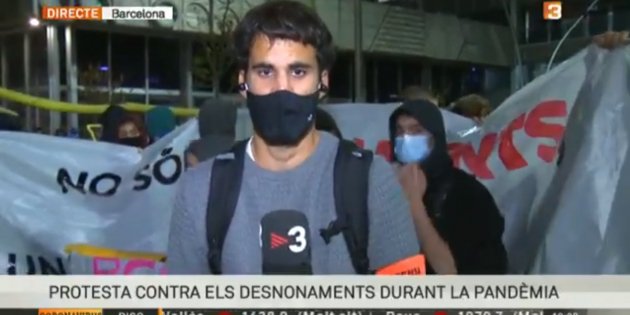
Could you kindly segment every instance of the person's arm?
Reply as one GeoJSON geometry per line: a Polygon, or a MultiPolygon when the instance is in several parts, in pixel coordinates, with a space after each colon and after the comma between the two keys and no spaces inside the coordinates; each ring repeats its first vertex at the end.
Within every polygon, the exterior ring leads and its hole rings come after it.
{"type": "Polygon", "coordinates": [[[209,188],[209,176],[211,163],[207,162],[185,172],[179,184],[170,225],[167,253],[167,268],[169,274],[188,274],[193,275],[210,274],[207,256],[208,251],[206,237],[206,207],[209,188]]]}
{"type": "Polygon", "coordinates": [[[416,229],[417,236],[423,246],[423,250],[429,264],[437,274],[457,274],[457,270],[455,261],[448,244],[442,238],[438,232],[428,214],[423,201],[423,197],[426,190],[427,184],[425,175],[421,168],[414,164],[409,164],[398,168],[399,178],[410,204],[411,213],[413,218],[416,229]]]}
{"type": "Polygon", "coordinates": [[[393,169],[382,157],[376,155],[371,166],[369,180],[368,210],[369,224],[368,256],[371,270],[377,270],[383,267],[420,253],[420,248],[410,211],[409,204],[393,169]]]}
{"type": "Polygon", "coordinates": [[[423,252],[424,252],[428,262],[435,272],[440,275],[457,274],[457,269],[455,261],[448,244],[443,240],[434,226],[422,202],[412,201],[411,206],[411,210],[415,225],[418,238],[423,245],[423,252]]]}

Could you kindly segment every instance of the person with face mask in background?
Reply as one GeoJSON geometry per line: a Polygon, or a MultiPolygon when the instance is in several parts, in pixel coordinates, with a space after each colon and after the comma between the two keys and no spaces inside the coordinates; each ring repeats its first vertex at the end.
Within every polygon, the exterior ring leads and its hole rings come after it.
{"type": "Polygon", "coordinates": [[[389,120],[389,129],[394,157],[400,171],[402,184],[411,202],[423,202],[426,206],[426,213],[415,213],[415,223],[425,233],[419,233],[428,263],[427,273],[488,274],[503,274],[507,272],[507,255],[502,240],[504,220],[493,198],[485,186],[474,177],[454,167],[448,152],[442,115],[436,106],[425,100],[417,100],[404,103],[393,112],[389,120]],[[436,228],[438,234],[432,234],[428,224],[436,228]],[[421,184],[412,185],[415,180],[421,184]],[[416,190],[419,185],[422,189],[416,190]]]}
{"type": "MultiPolygon", "coordinates": [[[[264,274],[266,257],[262,250],[263,218],[275,218],[270,224],[282,225],[288,223],[279,218],[279,212],[288,211],[307,221],[296,226],[295,234],[289,232],[288,241],[295,250],[287,255],[308,259],[299,265],[309,269],[298,274],[362,274],[417,255],[420,248],[415,235],[408,202],[391,166],[382,157],[374,156],[366,173],[367,224],[369,231],[366,242],[366,259],[358,261],[340,229],[356,222],[338,222],[336,199],[332,187],[336,177],[334,167],[338,152],[348,144],[330,134],[315,130],[317,106],[329,82],[329,71],[334,61],[335,49],[330,31],[313,9],[299,2],[278,0],[266,2],[249,10],[233,32],[238,67],[239,88],[246,101],[254,131],[252,138],[236,144],[230,152],[201,163],[186,172],[181,180],[171,224],[167,254],[168,274],[264,274]],[[242,170],[230,219],[219,221],[223,216],[213,211],[224,202],[214,189],[220,189],[236,179],[223,177],[227,181],[219,183],[215,177],[229,170],[222,166],[239,164],[242,170]],[[217,221],[224,234],[217,237],[213,228],[217,221]]],[[[352,151],[363,157],[370,153],[366,151],[352,151]]]]}
{"type": "Polygon", "coordinates": [[[150,139],[141,120],[135,116],[131,115],[127,115],[121,119],[118,129],[117,139],[116,143],[129,146],[137,147],[142,149],[149,145],[150,139]]]}

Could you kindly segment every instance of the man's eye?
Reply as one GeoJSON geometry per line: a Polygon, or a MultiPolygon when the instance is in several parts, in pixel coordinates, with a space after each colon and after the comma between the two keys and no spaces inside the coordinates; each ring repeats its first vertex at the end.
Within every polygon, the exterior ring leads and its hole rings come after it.
{"type": "Polygon", "coordinates": [[[261,76],[267,77],[272,75],[272,73],[271,69],[262,69],[258,70],[258,75],[261,76]]]}
{"type": "Polygon", "coordinates": [[[293,70],[293,76],[300,77],[301,77],[307,74],[306,70],[302,69],[297,69],[293,70]]]}

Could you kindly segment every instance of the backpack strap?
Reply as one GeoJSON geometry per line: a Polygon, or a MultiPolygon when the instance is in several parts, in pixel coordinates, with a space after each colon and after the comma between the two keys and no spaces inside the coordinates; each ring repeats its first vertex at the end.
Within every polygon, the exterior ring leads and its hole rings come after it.
{"type": "Polygon", "coordinates": [[[373,156],[371,151],[361,149],[351,141],[345,140],[340,140],[334,167],[334,195],[337,218],[326,231],[321,231],[325,241],[335,234],[342,232],[355,269],[357,274],[370,274],[368,252],[367,254],[369,230],[368,205],[369,174],[373,156]]]}
{"type": "Polygon", "coordinates": [[[231,150],[215,157],[212,169],[207,207],[206,222],[208,249],[208,260],[211,273],[217,275],[222,273],[221,266],[223,245],[233,216],[237,205],[241,187],[244,164],[244,160],[249,139],[237,142],[231,150]]]}

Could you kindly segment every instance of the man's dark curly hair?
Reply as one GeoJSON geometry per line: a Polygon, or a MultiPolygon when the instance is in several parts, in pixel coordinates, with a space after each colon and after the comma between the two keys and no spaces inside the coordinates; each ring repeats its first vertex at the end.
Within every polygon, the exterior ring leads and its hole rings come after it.
{"type": "Polygon", "coordinates": [[[268,1],[248,11],[236,27],[233,34],[234,48],[238,64],[239,70],[247,70],[250,49],[256,36],[263,35],[273,41],[277,39],[294,41],[313,46],[316,50],[318,65],[321,71],[330,69],[335,62],[335,49],[330,31],[315,10],[299,2],[284,0],[268,1]]]}

